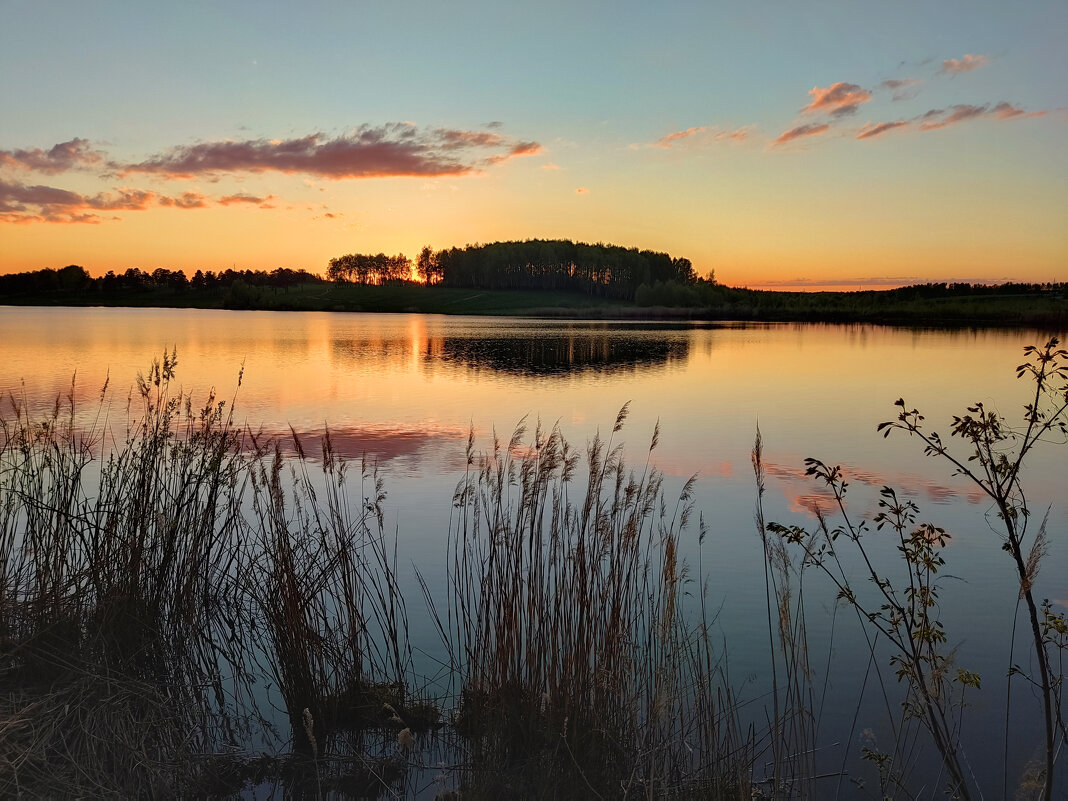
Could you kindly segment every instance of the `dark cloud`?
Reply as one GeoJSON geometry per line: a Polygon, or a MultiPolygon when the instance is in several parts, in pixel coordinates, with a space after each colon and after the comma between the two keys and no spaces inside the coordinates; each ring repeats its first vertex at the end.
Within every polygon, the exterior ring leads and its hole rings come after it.
{"type": "Polygon", "coordinates": [[[494,132],[445,129],[422,130],[408,123],[392,123],[377,127],[364,126],[349,134],[329,139],[318,133],[287,140],[216,141],[176,147],[142,162],[115,166],[122,174],[149,173],[175,178],[247,172],[258,173],[268,171],[309,174],[333,179],[414,176],[430,177],[463,175],[475,172],[482,166],[496,164],[513,157],[534,154],[542,148],[535,142],[517,142],[494,132]]]}
{"type": "Polygon", "coordinates": [[[870,123],[862,127],[856,138],[858,139],[866,139],[876,137],[895,129],[906,127],[911,124],[908,121],[896,121],[874,124],[870,123]]]}
{"type": "Polygon", "coordinates": [[[813,99],[811,103],[801,110],[806,113],[819,112],[828,113],[837,117],[850,115],[855,113],[860,105],[871,100],[872,94],[858,85],[844,82],[838,82],[826,88],[814,87],[809,93],[813,99]]]}
{"type": "Polygon", "coordinates": [[[25,150],[0,151],[0,167],[7,167],[51,174],[55,174],[75,169],[95,168],[104,164],[104,153],[91,149],[88,139],[75,138],[69,141],[57,144],[47,151],[40,148],[25,150]]]}
{"type": "Polygon", "coordinates": [[[809,124],[796,127],[784,132],[773,142],[773,146],[780,146],[796,139],[805,137],[822,135],[830,129],[830,125],[826,123],[822,124],[809,124]]]}
{"type": "Polygon", "coordinates": [[[905,79],[892,79],[883,81],[880,85],[880,88],[892,91],[892,100],[896,102],[912,99],[919,93],[919,86],[923,81],[917,78],[907,78],[905,79]]]}
{"type": "Polygon", "coordinates": [[[987,65],[990,63],[989,57],[984,55],[965,54],[961,59],[947,59],[942,62],[942,68],[939,74],[954,74],[972,71],[987,65]]]}

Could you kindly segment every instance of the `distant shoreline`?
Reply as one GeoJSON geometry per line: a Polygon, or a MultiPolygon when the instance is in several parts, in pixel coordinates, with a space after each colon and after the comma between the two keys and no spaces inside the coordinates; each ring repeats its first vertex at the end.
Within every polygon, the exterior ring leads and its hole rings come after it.
{"type": "Polygon", "coordinates": [[[68,290],[27,293],[0,292],[0,305],[54,307],[198,308],[239,310],[398,313],[537,317],[580,320],[723,321],[838,323],[862,323],[930,327],[1023,327],[1055,332],[1068,331],[1068,303],[1063,284],[1046,291],[966,292],[947,289],[939,293],[925,287],[855,292],[776,292],[715,286],[706,293],[711,303],[700,306],[640,305],[632,301],[598,298],[584,293],[546,290],[496,290],[432,286],[404,283],[377,286],[348,283],[304,283],[285,287],[258,286],[218,287],[207,289],[161,287],[111,292],[68,290]]]}

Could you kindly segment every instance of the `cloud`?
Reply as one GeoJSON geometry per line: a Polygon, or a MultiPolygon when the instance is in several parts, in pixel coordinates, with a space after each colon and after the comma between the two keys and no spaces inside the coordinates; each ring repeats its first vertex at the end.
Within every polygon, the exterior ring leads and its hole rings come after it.
{"type": "Polygon", "coordinates": [[[720,129],[710,126],[697,126],[667,134],[655,142],[652,146],[669,149],[678,144],[687,144],[704,145],[723,142],[744,142],[750,135],[750,126],[745,126],[732,130],[720,129]]]}
{"type": "Polygon", "coordinates": [[[989,64],[990,60],[988,56],[980,55],[965,54],[961,59],[947,59],[942,62],[942,68],[939,74],[955,74],[973,71],[989,64]]]}
{"type": "Polygon", "coordinates": [[[186,209],[203,208],[207,206],[207,200],[204,195],[194,192],[186,192],[177,197],[160,196],[158,200],[160,206],[186,209]]]}
{"type": "Polygon", "coordinates": [[[665,148],[671,148],[674,143],[703,132],[707,130],[707,126],[700,126],[698,127],[691,127],[685,130],[670,133],[660,138],[655,144],[660,147],[665,148]]]}
{"type": "Polygon", "coordinates": [[[815,87],[808,92],[813,99],[809,105],[803,108],[802,112],[808,113],[819,112],[828,113],[834,116],[846,116],[855,113],[861,104],[870,101],[872,97],[871,92],[862,88],[858,85],[844,82],[838,82],[826,88],[815,87]]]}
{"type": "Polygon", "coordinates": [[[809,124],[796,127],[782,133],[772,144],[772,146],[780,146],[799,138],[822,135],[828,131],[831,126],[826,123],[821,124],[809,124]]]}
{"type": "Polygon", "coordinates": [[[979,105],[957,104],[944,109],[931,109],[918,117],[920,131],[936,130],[972,120],[984,118],[1002,120],[1041,117],[1048,113],[1047,111],[1028,112],[1007,102],[1003,101],[992,106],[988,104],[979,105]]]}
{"type": "Polygon", "coordinates": [[[275,195],[268,195],[264,197],[255,196],[247,193],[236,193],[236,194],[225,196],[218,199],[218,204],[223,206],[240,205],[256,205],[262,208],[273,208],[272,201],[277,199],[275,195]]]}
{"type": "Polygon", "coordinates": [[[550,162],[541,165],[540,169],[544,170],[553,171],[558,171],[562,169],[559,165],[550,162]]]}
{"type": "Polygon", "coordinates": [[[876,137],[895,129],[909,126],[910,122],[899,120],[897,121],[887,122],[875,124],[869,123],[863,126],[857,136],[858,140],[876,137]]]}
{"type": "Polygon", "coordinates": [[[55,187],[0,181],[0,221],[11,223],[49,222],[54,223],[97,223],[116,217],[102,217],[94,212],[109,211],[141,211],[157,206],[185,209],[205,208],[208,204],[207,199],[198,193],[188,192],[176,197],[161,195],[149,190],[122,188],[110,192],[87,195],[55,187]]]}
{"type": "Polygon", "coordinates": [[[55,174],[75,169],[87,169],[97,167],[104,163],[104,154],[100,151],[90,149],[90,143],[87,139],[75,138],[58,144],[46,151],[38,147],[30,150],[18,149],[11,151],[0,151],[0,167],[6,167],[50,174],[55,174]]]}
{"type": "Polygon", "coordinates": [[[589,193],[589,189],[585,187],[580,187],[575,190],[576,194],[582,195],[587,194],[589,193]]]}
{"type": "Polygon", "coordinates": [[[892,79],[883,81],[879,87],[885,89],[892,91],[892,101],[897,102],[912,99],[919,93],[919,86],[923,81],[917,78],[907,78],[905,79],[892,79]]]}
{"type": "Polygon", "coordinates": [[[268,139],[215,141],[175,147],[141,162],[114,166],[121,174],[146,173],[181,179],[231,173],[260,173],[270,171],[292,174],[299,173],[334,179],[413,176],[433,177],[456,176],[474,173],[484,166],[497,164],[514,157],[537,154],[542,149],[538,142],[513,140],[491,131],[470,131],[441,128],[423,131],[411,123],[392,123],[376,127],[362,126],[351,133],[330,139],[319,133],[288,140],[268,139]]]}

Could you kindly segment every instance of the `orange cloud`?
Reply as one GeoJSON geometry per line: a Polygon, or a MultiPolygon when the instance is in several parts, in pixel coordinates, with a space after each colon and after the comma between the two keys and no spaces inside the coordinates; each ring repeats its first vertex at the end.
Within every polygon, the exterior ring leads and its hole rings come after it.
{"type": "Polygon", "coordinates": [[[75,138],[69,141],[57,144],[47,151],[40,148],[28,150],[18,149],[11,151],[0,151],[0,167],[5,167],[54,174],[74,169],[81,169],[98,167],[104,163],[104,153],[90,149],[88,140],[75,138]]]}
{"type": "Polygon", "coordinates": [[[954,74],[972,71],[987,65],[990,63],[989,57],[984,55],[978,55],[966,54],[960,59],[947,59],[942,62],[941,74],[954,74]]]}
{"type": "Polygon", "coordinates": [[[575,190],[576,194],[582,195],[587,194],[589,193],[589,189],[585,187],[580,187],[575,190]]]}
{"type": "Polygon", "coordinates": [[[224,206],[238,205],[243,204],[260,206],[262,208],[274,208],[269,204],[277,198],[273,195],[268,195],[264,197],[260,197],[245,193],[237,193],[232,195],[222,197],[217,200],[218,204],[224,206]]]}
{"type": "Polygon", "coordinates": [[[843,82],[838,82],[826,88],[814,87],[809,93],[813,99],[811,103],[801,110],[806,113],[819,112],[829,113],[834,116],[843,116],[850,115],[856,112],[860,105],[871,100],[872,95],[870,91],[863,89],[859,85],[843,82]]]}
{"type": "Polygon", "coordinates": [[[780,146],[796,139],[805,137],[822,135],[828,131],[831,126],[825,123],[823,124],[811,124],[799,126],[784,132],[773,142],[773,146],[780,146]]]}
{"type": "Polygon", "coordinates": [[[879,123],[878,124],[870,123],[862,127],[856,138],[859,140],[876,137],[893,130],[909,126],[910,122],[898,120],[898,121],[879,123]]]}
{"type": "Polygon", "coordinates": [[[465,175],[477,171],[479,167],[499,163],[510,158],[538,153],[543,148],[535,141],[516,142],[493,132],[438,129],[422,131],[410,123],[392,123],[378,127],[362,126],[349,134],[329,139],[318,133],[287,140],[227,140],[175,147],[142,162],[114,166],[123,174],[149,173],[175,179],[232,173],[259,173],[272,171],[290,174],[300,173],[335,179],[414,176],[432,177],[465,175]],[[481,156],[487,150],[504,151],[481,156]]]}

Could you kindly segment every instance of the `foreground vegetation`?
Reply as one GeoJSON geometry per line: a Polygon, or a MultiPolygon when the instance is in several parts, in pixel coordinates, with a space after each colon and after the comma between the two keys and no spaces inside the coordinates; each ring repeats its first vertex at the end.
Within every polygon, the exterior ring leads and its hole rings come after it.
{"type": "MultiPolygon", "coordinates": [[[[823,798],[818,677],[808,650],[804,597],[814,571],[823,572],[871,639],[871,659],[889,659],[897,675],[882,680],[882,692],[904,699],[892,723],[898,742],[862,750],[874,780],[853,788],[880,797],[982,797],[963,755],[967,694],[980,692],[981,677],[953,664],[937,603],[946,532],[918,521],[916,508],[886,487],[879,513],[870,522],[850,517],[840,470],[812,460],[809,472],[831,489],[845,522],[834,527],[821,515],[816,530],[764,521],[762,444],[754,447],[758,529],[765,547],[771,693],[762,716],[746,715],[708,628],[712,620],[701,568],[682,559],[682,536],[694,526],[693,479],[671,500],[653,463],[658,431],[643,462],[631,470],[617,441],[627,413],[622,409],[608,437],[577,452],[555,431],[519,429],[481,454],[469,440],[466,472],[455,490],[447,542],[443,596],[436,576],[421,576],[422,592],[447,654],[439,683],[415,672],[407,620],[416,601],[399,586],[396,545],[383,529],[383,487],[372,465],[349,465],[337,456],[326,431],[319,452],[307,454],[299,438],[270,442],[234,424],[232,401],[172,394],[177,358],[170,353],[138,379],[139,414],[119,434],[102,418],[85,426],[70,392],[43,421],[16,398],[6,399],[0,429],[0,795],[82,797],[166,795],[223,796],[273,785],[291,795],[352,797],[409,796],[436,786],[440,798],[823,798]],[[869,527],[887,527],[902,543],[898,564],[873,564],[865,550],[869,527]],[[855,584],[843,568],[850,549],[858,549],[870,580],[855,584]],[[934,787],[916,788],[910,773],[942,763],[934,787]],[[923,731],[932,747],[915,751],[923,731]]],[[[1036,385],[1019,430],[979,405],[954,421],[952,432],[966,447],[959,457],[906,406],[885,428],[921,437],[929,455],[949,460],[993,499],[1018,580],[1033,655],[1012,670],[1038,696],[1038,715],[1023,692],[1012,709],[1044,733],[1044,757],[1030,774],[1006,780],[1003,796],[1053,798],[1065,736],[1062,661],[1068,640],[1066,619],[1032,597],[1047,538],[1044,525],[1032,530],[1019,465],[1038,442],[1068,436],[1068,354],[1055,341],[1028,350],[1019,371],[1036,385]]]]}

